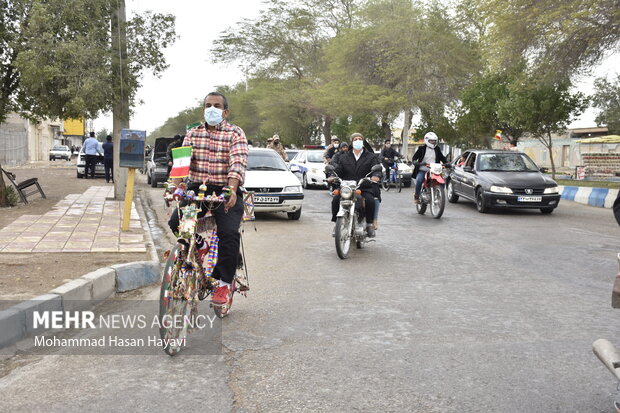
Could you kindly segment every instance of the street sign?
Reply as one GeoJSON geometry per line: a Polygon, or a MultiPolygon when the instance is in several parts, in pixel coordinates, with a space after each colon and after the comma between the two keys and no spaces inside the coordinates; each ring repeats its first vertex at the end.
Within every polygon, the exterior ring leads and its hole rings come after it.
{"type": "Polygon", "coordinates": [[[144,168],[144,153],[145,147],[146,131],[126,129],[121,129],[120,135],[120,158],[119,167],[135,168],[144,168]]]}

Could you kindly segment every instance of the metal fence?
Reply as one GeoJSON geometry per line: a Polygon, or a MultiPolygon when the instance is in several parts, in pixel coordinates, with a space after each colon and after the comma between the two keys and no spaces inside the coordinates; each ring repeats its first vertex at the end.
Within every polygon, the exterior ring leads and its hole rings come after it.
{"type": "Polygon", "coordinates": [[[26,129],[20,125],[5,123],[0,126],[0,164],[8,166],[13,166],[26,163],[28,159],[28,142],[26,129]]]}

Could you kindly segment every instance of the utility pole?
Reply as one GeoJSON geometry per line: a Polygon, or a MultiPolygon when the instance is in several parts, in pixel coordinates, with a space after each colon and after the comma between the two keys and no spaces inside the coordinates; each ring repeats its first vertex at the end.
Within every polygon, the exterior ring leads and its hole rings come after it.
{"type": "Polygon", "coordinates": [[[120,131],[124,128],[129,128],[129,111],[128,72],[126,30],[126,17],[125,0],[117,0],[118,8],[112,12],[111,28],[112,71],[114,84],[113,89],[114,92],[112,109],[113,115],[113,141],[114,155],[113,162],[114,194],[116,200],[123,200],[125,195],[125,189],[128,173],[127,168],[119,168],[120,156],[120,131]]]}

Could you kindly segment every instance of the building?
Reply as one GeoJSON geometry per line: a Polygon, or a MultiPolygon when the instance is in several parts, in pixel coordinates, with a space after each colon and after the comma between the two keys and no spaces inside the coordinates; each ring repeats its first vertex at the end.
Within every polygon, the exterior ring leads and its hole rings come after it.
{"type": "Polygon", "coordinates": [[[63,138],[62,134],[63,130],[63,123],[59,120],[44,120],[40,122],[33,122],[23,118],[16,113],[12,113],[7,116],[6,121],[0,125],[0,164],[10,166],[23,164],[29,161],[40,161],[48,159],[50,149],[57,144],[62,144],[63,138]]]}

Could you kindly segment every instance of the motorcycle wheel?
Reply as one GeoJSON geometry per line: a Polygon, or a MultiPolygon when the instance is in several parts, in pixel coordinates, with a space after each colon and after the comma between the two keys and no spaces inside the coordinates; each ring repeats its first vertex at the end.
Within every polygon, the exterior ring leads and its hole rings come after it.
{"type": "Polygon", "coordinates": [[[426,211],[427,205],[423,200],[423,194],[426,190],[427,189],[423,189],[420,195],[419,203],[415,204],[416,208],[418,214],[423,215],[426,211]]]}
{"type": "Polygon", "coordinates": [[[336,222],[335,239],[335,243],[337,255],[342,259],[346,259],[348,256],[351,240],[350,234],[348,233],[349,227],[349,221],[350,217],[348,215],[344,217],[338,217],[336,222]]]}
{"type": "Polygon", "coordinates": [[[389,191],[390,187],[389,177],[388,177],[383,180],[382,181],[382,186],[385,191],[389,191]]]}
{"type": "Polygon", "coordinates": [[[438,219],[442,216],[445,208],[445,199],[444,184],[438,184],[431,188],[431,196],[430,211],[433,218],[438,219]]]}

